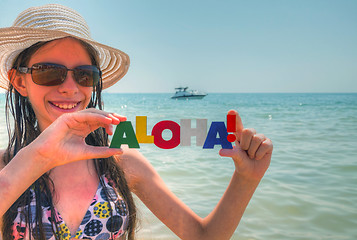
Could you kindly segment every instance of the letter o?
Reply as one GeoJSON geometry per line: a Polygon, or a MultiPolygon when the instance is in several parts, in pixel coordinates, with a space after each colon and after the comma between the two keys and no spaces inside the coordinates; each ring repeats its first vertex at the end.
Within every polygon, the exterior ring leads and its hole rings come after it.
{"type": "Polygon", "coordinates": [[[154,137],[154,144],[158,147],[164,149],[171,149],[177,147],[180,143],[180,126],[178,123],[171,121],[165,120],[167,121],[161,121],[156,124],[153,128],[152,130],[152,134],[154,137]],[[162,136],[162,133],[166,128],[172,132],[172,138],[169,140],[164,140],[162,136]]]}

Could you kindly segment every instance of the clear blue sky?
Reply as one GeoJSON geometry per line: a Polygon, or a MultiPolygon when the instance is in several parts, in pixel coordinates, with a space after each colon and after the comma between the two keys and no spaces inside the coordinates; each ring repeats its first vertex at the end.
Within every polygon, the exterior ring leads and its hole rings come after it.
{"type": "Polygon", "coordinates": [[[29,7],[42,5],[48,3],[58,3],[71,7],[83,15],[91,29],[92,36],[95,40],[127,52],[131,58],[131,66],[127,75],[109,91],[113,92],[173,92],[175,87],[184,86],[208,92],[357,92],[357,0],[245,0],[217,1],[209,0],[202,1],[186,0],[115,0],[71,0],[53,1],[31,0],[0,0],[0,27],[9,27],[19,13],[29,7]]]}

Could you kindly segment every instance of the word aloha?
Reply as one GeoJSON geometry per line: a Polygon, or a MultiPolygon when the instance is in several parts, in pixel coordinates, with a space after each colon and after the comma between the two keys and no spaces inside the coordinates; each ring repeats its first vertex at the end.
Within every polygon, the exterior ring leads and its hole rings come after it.
{"type": "Polygon", "coordinates": [[[120,122],[115,131],[110,147],[113,148],[120,148],[122,144],[127,144],[129,148],[140,148],[139,143],[153,143],[158,147],[164,149],[171,149],[177,147],[178,145],[185,146],[191,146],[191,138],[192,136],[196,137],[196,146],[203,146],[203,149],[213,149],[215,145],[221,145],[222,148],[227,149],[232,149],[232,143],[236,139],[234,134],[228,134],[227,130],[234,133],[235,129],[236,115],[227,115],[227,129],[224,122],[212,122],[207,134],[207,119],[196,119],[196,128],[191,128],[191,119],[181,119],[179,124],[173,121],[166,120],[158,122],[152,129],[151,135],[147,135],[147,116],[136,116],[136,135],[135,133],[131,121],[120,122]],[[165,140],[162,136],[163,130],[170,130],[172,134],[171,139],[165,140]]]}

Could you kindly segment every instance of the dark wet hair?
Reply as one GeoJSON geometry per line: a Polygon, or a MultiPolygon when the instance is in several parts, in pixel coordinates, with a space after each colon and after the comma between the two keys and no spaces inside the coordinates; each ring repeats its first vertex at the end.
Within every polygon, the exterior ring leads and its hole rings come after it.
{"type": "MultiPolygon", "coordinates": [[[[31,239],[33,235],[35,239],[46,240],[44,229],[42,222],[42,208],[39,200],[46,197],[51,211],[51,219],[56,219],[52,197],[55,190],[54,185],[50,178],[48,173],[45,173],[28,188],[15,202],[7,211],[4,215],[1,223],[2,240],[13,240],[13,225],[19,208],[24,209],[24,220],[31,239]],[[34,197],[36,198],[36,209],[35,216],[30,216],[33,214],[28,207],[25,212],[26,206],[29,206],[34,197]],[[30,195],[33,188],[35,196],[30,195]],[[34,223],[36,227],[32,229],[34,223]]],[[[40,132],[36,116],[30,103],[27,97],[23,97],[13,86],[11,83],[18,72],[16,71],[10,71],[9,78],[9,86],[6,95],[6,116],[9,138],[9,142],[2,160],[6,166],[11,160],[21,149],[29,144],[40,135],[40,132]]],[[[136,218],[136,209],[134,201],[126,180],[123,170],[118,166],[117,161],[114,157],[104,159],[93,159],[97,174],[100,181],[108,198],[111,199],[101,177],[103,174],[111,181],[126,203],[129,211],[129,221],[126,238],[131,240],[135,238],[136,218]]],[[[50,41],[39,42],[22,51],[14,61],[12,68],[15,69],[21,66],[27,66],[33,54],[50,41]]],[[[93,132],[85,139],[87,144],[95,146],[108,146],[108,135],[102,127],[93,132]]],[[[87,108],[94,108],[103,109],[101,94],[102,90],[102,80],[97,85],[93,87],[93,93],[87,108]]],[[[79,39],[73,38],[79,42],[87,51],[90,57],[92,64],[100,68],[99,64],[97,51],[89,44],[79,39]]],[[[57,240],[59,238],[56,233],[59,228],[58,223],[53,220],[52,230],[57,240]]]]}

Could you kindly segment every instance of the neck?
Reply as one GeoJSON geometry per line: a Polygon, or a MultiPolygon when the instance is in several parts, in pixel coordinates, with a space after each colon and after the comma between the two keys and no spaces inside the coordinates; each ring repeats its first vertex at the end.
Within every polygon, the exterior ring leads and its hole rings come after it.
{"type": "Polygon", "coordinates": [[[90,177],[97,177],[96,174],[97,176],[95,169],[93,160],[84,160],[63,165],[53,168],[50,173],[50,176],[54,183],[59,183],[59,182],[63,183],[67,183],[70,184],[76,182],[81,181],[90,177]]]}

